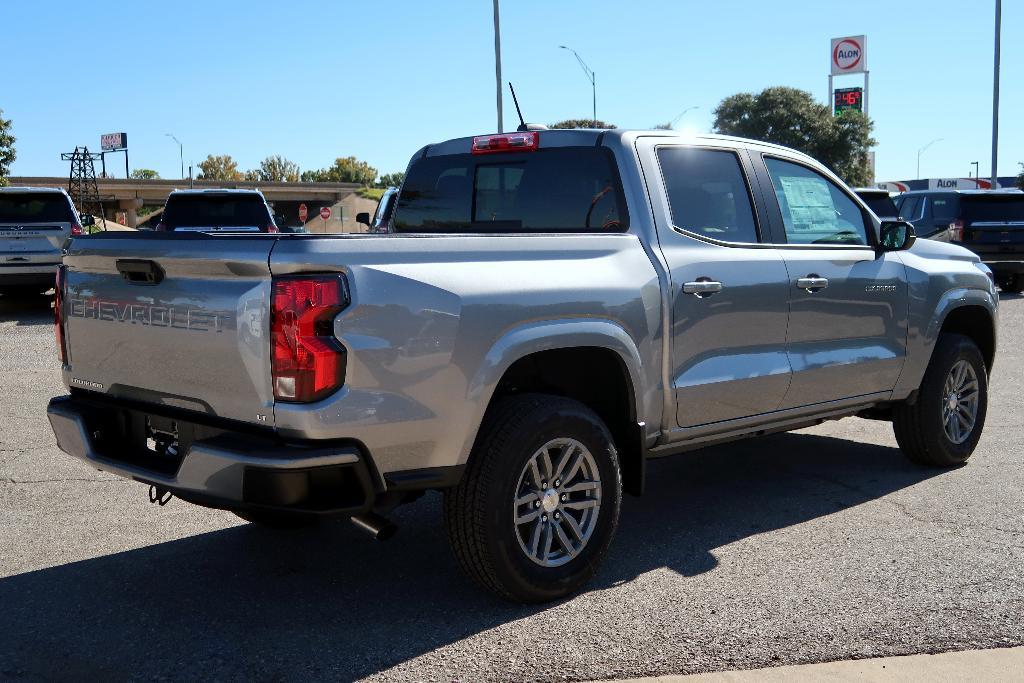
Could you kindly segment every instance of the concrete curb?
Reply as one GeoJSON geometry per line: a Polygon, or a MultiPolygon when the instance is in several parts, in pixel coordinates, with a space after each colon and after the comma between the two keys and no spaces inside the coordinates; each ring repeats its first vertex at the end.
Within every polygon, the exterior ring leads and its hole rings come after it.
{"type": "Polygon", "coordinates": [[[1024,681],[1024,647],[966,651],[842,661],[751,670],[730,671],[678,676],[667,676],[627,680],[620,683],[735,683],[812,682],[825,681],[842,683],[868,681],[880,683],[899,681],[958,683],[1024,681]]]}

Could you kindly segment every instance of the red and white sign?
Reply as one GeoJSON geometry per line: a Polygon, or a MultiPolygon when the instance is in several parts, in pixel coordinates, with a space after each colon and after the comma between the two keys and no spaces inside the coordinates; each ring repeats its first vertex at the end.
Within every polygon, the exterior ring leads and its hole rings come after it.
{"type": "Polygon", "coordinates": [[[325,221],[329,220],[331,216],[331,211],[330,207],[321,207],[320,212],[320,217],[325,221]]]}
{"type": "Polygon", "coordinates": [[[866,52],[866,35],[837,38],[831,39],[831,75],[838,75],[852,73],[862,73],[867,71],[866,52]]]}
{"type": "Polygon", "coordinates": [[[301,222],[304,223],[307,221],[308,215],[308,209],[305,203],[301,203],[298,208],[298,217],[301,222]]]}

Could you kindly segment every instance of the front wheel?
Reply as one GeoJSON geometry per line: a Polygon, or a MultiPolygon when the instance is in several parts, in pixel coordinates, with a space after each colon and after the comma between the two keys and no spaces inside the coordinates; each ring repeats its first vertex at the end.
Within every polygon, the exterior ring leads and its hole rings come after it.
{"type": "Polygon", "coordinates": [[[987,411],[987,371],[981,352],[970,338],[957,334],[941,334],[939,338],[919,390],[917,400],[913,405],[904,404],[894,408],[893,423],[896,439],[901,449],[908,458],[919,464],[937,467],[952,467],[964,464],[972,454],[981,436],[987,411]]]}
{"type": "Polygon", "coordinates": [[[488,411],[460,485],[445,492],[444,515],[450,544],[462,568],[479,584],[505,598],[525,602],[539,602],[557,599],[577,590],[590,579],[605,556],[617,526],[621,496],[621,478],[617,454],[609,430],[595,413],[577,401],[549,395],[526,394],[507,398],[488,411]]]}

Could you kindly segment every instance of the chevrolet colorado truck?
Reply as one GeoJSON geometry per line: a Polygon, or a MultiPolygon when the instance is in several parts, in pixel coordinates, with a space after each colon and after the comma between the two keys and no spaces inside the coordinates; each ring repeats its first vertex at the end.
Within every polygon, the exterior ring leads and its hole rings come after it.
{"type": "Polygon", "coordinates": [[[302,524],[323,515],[344,515],[381,537],[392,531],[387,512],[429,490],[444,491],[443,517],[453,551],[466,572],[483,586],[516,601],[549,601],[581,588],[610,549],[623,493],[642,494],[646,461],[721,442],[804,427],[853,414],[892,422],[899,446],[911,460],[929,467],[954,467],[967,462],[982,432],[996,341],[997,296],[991,273],[974,254],[954,245],[916,239],[906,222],[881,222],[835,175],[806,155],[768,144],[717,136],[682,137],[669,131],[524,131],[450,140],[421,148],[410,161],[388,234],[320,235],[120,232],[73,239],[66,249],[55,303],[57,342],[69,395],[52,399],[47,411],[59,448],[93,467],[149,484],[151,500],[173,496],[269,525],[302,524]]]}

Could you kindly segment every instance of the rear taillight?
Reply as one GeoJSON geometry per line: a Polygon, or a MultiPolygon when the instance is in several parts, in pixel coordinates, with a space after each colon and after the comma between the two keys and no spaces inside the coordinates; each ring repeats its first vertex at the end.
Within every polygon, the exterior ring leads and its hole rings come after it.
{"type": "Polygon", "coordinates": [[[963,241],[964,237],[964,224],[963,220],[959,219],[949,224],[949,233],[951,241],[963,241]]]}
{"type": "Polygon", "coordinates": [[[325,398],[344,384],[346,361],[345,351],[333,334],[333,320],[349,303],[347,285],[343,275],[317,275],[274,279],[272,287],[271,317],[272,373],[275,398],[280,401],[295,402],[311,402],[325,398]]]}
{"type": "Polygon", "coordinates": [[[62,364],[67,364],[67,354],[64,331],[63,314],[63,304],[65,281],[65,266],[61,265],[56,271],[54,307],[55,336],[60,358],[62,364]]]}
{"type": "Polygon", "coordinates": [[[279,230],[275,224],[272,223],[267,225],[267,233],[279,233],[279,230]]]}
{"type": "Polygon", "coordinates": [[[83,226],[76,224],[71,224],[71,236],[79,236],[83,235],[83,226]]]}
{"type": "Polygon", "coordinates": [[[535,151],[539,146],[539,132],[521,132],[473,137],[471,152],[475,154],[483,154],[507,152],[535,151]]]}

